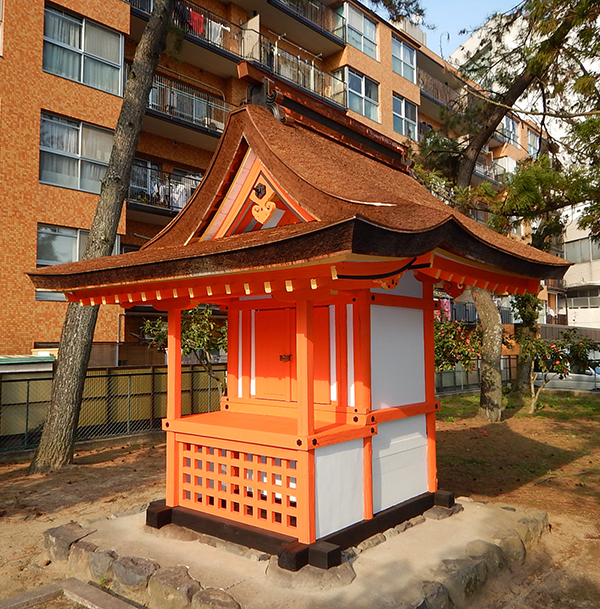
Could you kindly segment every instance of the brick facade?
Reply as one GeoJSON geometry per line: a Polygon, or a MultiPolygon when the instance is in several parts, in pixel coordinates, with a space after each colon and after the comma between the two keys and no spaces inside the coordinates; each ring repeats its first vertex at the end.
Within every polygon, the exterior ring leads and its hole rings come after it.
{"type": "MultiPolygon", "coordinates": [[[[5,1],[2,25],[3,42],[0,58],[0,180],[0,242],[2,265],[0,273],[0,354],[28,354],[36,343],[56,343],[59,339],[67,303],[35,299],[35,290],[24,272],[36,266],[38,223],[76,229],[89,229],[97,201],[95,194],[40,183],[40,133],[41,113],[45,112],[108,129],[114,129],[120,111],[121,97],[43,71],[44,0],[5,1]]],[[[297,23],[297,30],[275,33],[273,22],[267,23],[234,3],[225,4],[217,0],[195,0],[197,4],[230,21],[233,29],[251,22],[269,40],[301,61],[330,73],[348,65],[379,84],[379,119],[375,122],[348,109],[347,114],[380,132],[403,143],[414,145],[412,141],[394,131],[392,105],[394,92],[420,107],[422,99],[420,84],[410,82],[392,70],[392,37],[396,36],[417,50],[421,48],[419,43],[359,5],[377,22],[377,60],[348,44],[337,48],[321,54],[308,52],[302,45],[307,26],[297,23]]],[[[137,157],[160,166],[161,171],[170,174],[176,169],[195,174],[203,174],[217,145],[216,134],[165,116],[153,117],[148,113],[138,147],[137,157]]],[[[185,39],[181,56],[171,46],[161,59],[158,74],[174,83],[189,87],[236,107],[245,100],[247,84],[237,78],[235,64],[217,74],[211,72],[212,64],[196,57],[218,57],[210,50],[185,39]]],[[[144,20],[134,16],[129,3],[122,0],[55,0],[51,6],[94,21],[123,34],[124,63],[131,62],[144,20]]],[[[122,246],[138,247],[164,227],[176,213],[126,204],[118,228],[122,246]]],[[[94,340],[99,343],[115,343],[123,333],[122,308],[104,305],[101,309],[94,340]]],[[[527,155],[527,130],[521,125],[519,149],[507,144],[494,152],[494,156],[509,155],[517,159],[527,155]]],[[[424,115],[420,108],[418,119],[437,129],[439,125],[437,112],[424,115]]],[[[432,61],[444,62],[424,47],[420,50],[432,61]]],[[[136,321],[127,323],[128,328],[140,323],[136,321]]]]}

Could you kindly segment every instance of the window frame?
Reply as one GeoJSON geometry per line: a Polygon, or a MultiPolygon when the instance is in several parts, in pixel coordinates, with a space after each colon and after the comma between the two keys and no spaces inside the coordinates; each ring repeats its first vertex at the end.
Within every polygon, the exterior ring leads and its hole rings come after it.
{"type": "Polygon", "coordinates": [[[412,47],[396,36],[392,34],[392,69],[394,73],[398,74],[410,82],[414,84],[416,83],[416,74],[417,70],[416,59],[416,50],[412,47]],[[411,50],[413,61],[412,65],[405,61],[404,54],[405,49],[411,50]],[[407,77],[405,73],[405,65],[412,70],[412,79],[407,77]],[[400,63],[401,69],[399,72],[395,67],[395,59],[400,63]],[[395,53],[396,45],[399,45],[400,49],[400,53],[399,55],[395,53]]]}
{"type": "Polygon", "coordinates": [[[529,156],[535,159],[539,155],[540,141],[540,135],[531,129],[529,127],[527,130],[527,151],[529,156]]]}
{"type": "MultiPolygon", "coordinates": [[[[75,262],[81,260],[84,252],[86,242],[89,235],[89,229],[75,228],[38,222],[36,232],[36,267],[40,268],[67,263],[66,261],[53,261],[39,258],[39,238],[41,233],[53,234],[73,239],[71,246],[71,259],[67,262],[75,262]]],[[[62,302],[67,301],[63,293],[40,289],[36,289],[35,299],[41,301],[55,301],[62,302]]],[[[116,237],[112,255],[119,253],[120,249],[120,236],[116,234],[116,237]]]]}
{"type": "Polygon", "coordinates": [[[357,7],[348,2],[341,5],[341,11],[346,21],[346,42],[373,59],[378,60],[378,25],[377,21],[371,19],[362,11],[357,7]],[[362,25],[360,31],[355,27],[350,24],[350,11],[354,11],[362,17],[362,25]],[[374,39],[370,38],[365,32],[365,21],[374,26],[374,39]],[[364,41],[367,40],[373,47],[373,53],[366,51],[364,41]],[[360,47],[352,42],[353,39],[349,32],[355,33],[356,39],[360,39],[360,47]]]}
{"type": "Polygon", "coordinates": [[[393,123],[394,131],[414,141],[418,141],[418,106],[413,102],[394,92],[393,93],[392,105],[393,123]],[[414,121],[406,116],[406,107],[407,103],[414,107],[415,111],[415,117],[414,121]],[[398,131],[396,128],[396,118],[399,118],[402,122],[402,131],[398,131]],[[396,113],[395,100],[398,100],[401,104],[401,113],[396,113]],[[407,133],[407,125],[412,125],[412,135],[407,133]]]}
{"type": "Polygon", "coordinates": [[[40,153],[39,170],[39,183],[52,186],[96,194],[100,194],[100,186],[98,190],[90,190],[82,187],[82,163],[86,163],[108,167],[108,163],[92,157],[83,155],[83,134],[84,128],[91,130],[99,131],[114,136],[114,131],[99,126],[65,117],[42,110],[40,121],[40,136],[39,149],[40,153]],[[77,154],[43,145],[41,140],[42,136],[42,127],[43,121],[51,121],[54,119],[58,119],[72,123],[72,128],[77,124],[78,134],[78,149],[77,154]],[[41,157],[42,153],[51,154],[62,157],[72,159],[77,161],[77,186],[56,183],[42,179],[42,168],[41,157]]]}
{"type": "Polygon", "coordinates": [[[44,13],[44,28],[47,13],[52,13],[63,19],[77,23],[81,26],[80,41],[80,48],[74,47],[59,41],[43,35],[43,45],[49,44],[67,51],[78,54],[80,58],[79,79],[72,78],[63,74],[59,74],[43,66],[44,72],[120,97],[123,97],[124,82],[124,34],[87,18],[78,16],[51,6],[45,6],[44,13]],[[94,26],[119,36],[119,64],[85,50],[88,23],[94,26]],[[86,58],[116,69],[118,70],[118,91],[113,91],[84,81],[84,71],[86,58]]]}
{"type": "Polygon", "coordinates": [[[378,82],[350,67],[346,67],[345,71],[345,75],[347,87],[347,93],[348,97],[347,104],[349,109],[374,122],[380,122],[379,101],[379,84],[378,82]],[[367,81],[375,85],[377,93],[377,98],[375,101],[372,97],[368,97],[366,93],[366,87],[367,81]],[[361,81],[361,91],[359,92],[350,88],[350,76],[352,75],[361,81]],[[355,96],[361,100],[362,112],[350,107],[351,94],[355,96]],[[375,108],[376,118],[373,118],[365,113],[365,102],[369,103],[375,108]]]}
{"type": "Polygon", "coordinates": [[[507,115],[504,118],[503,123],[505,138],[508,143],[516,147],[520,146],[519,145],[519,124],[517,120],[511,116],[507,115]]]}

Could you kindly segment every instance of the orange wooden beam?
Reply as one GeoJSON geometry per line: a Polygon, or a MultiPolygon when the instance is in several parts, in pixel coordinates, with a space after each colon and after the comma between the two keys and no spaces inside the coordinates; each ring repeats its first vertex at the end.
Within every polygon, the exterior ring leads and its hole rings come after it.
{"type": "Polygon", "coordinates": [[[181,417],[181,310],[175,309],[168,312],[168,329],[167,356],[168,360],[167,381],[167,418],[173,420],[181,417]]]}
{"type": "Polygon", "coordinates": [[[313,336],[313,301],[302,300],[297,303],[296,310],[297,317],[296,322],[296,346],[298,409],[298,436],[303,437],[314,435],[314,359],[313,336]]]}
{"type": "Polygon", "coordinates": [[[363,293],[357,300],[354,307],[354,364],[355,386],[355,406],[359,414],[368,414],[371,410],[371,343],[370,320],[370,306],[367,293],[363,293]]]}
{"type": "Polygon", "coordinates": [[[363,441],[363,515],[364,519],[373,519],[373,488],[372,465],[372,436],[363,438],[363,441]]]}
{"type": "MultiPolygon", "coordinates": [[[[169,311],[168,322],[168,358],[167,381],[167,419],[176,420],[181,418],[181,311],[177,309],[169,311]]],[[[173,507],[179,505],[180,499],[180,458],[174,432],[170,430],[167,434],[166,459],[166,505],[173,507]]]]}
{"type": "Polygon", "coordinates": [[[430,492],[434,492],[438,490],[437,466],[436,455],[436,411],[426,414],[427,451],[428,473],[428,489],[430,492]]]}

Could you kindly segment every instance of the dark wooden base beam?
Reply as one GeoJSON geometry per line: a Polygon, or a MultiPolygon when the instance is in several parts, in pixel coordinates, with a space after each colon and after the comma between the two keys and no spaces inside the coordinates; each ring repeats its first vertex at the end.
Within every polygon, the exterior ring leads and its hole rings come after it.
{"type": "Polygon", "coordinates": [[[172,508],[166,506],[166,502],[164,499],[156,501],[150,503],[146,513],[146,525],[154,528],[159,529],[166,525],[171,523],[172,512],[172,508]]]}
{"type": "Polygon", "coordinates": [[[441,507],[450,508],[454,507],[455,503],[455,499],[454,494],[448,491],[439,490],[435,492],[435,505],[441,507]]]}
{"type": "Polygon", "coordinates": [[[341,564],[341,551],[350,547],[358,545],[362,541],[423,513],[435,505],[450,507],[454,506],[454,497],[452,493],[440,491],[434,493],[425,493],[376,514],[372,519],[361,521],[325,537],[309,545],[300,543],[297,539],[219,517],[205,514],[183,507],[168,508],[164,500],[154,502],[149,506],[146,516],[146,524],[154,528],[160,528],[170,523],[176,524],[198,532],[203,533],[278,556],[278,563],[281,568],[292,571],[297,571],[308,564],[325,569],[341,564]]]}
{"type": "Polygon", "coordinates": [[[403,502],[376,514],[372,519],[361,521],[325,537],[320,540],[337,545],[343,550],[356,545],[375,534],[380,533],[403,522],[422,514],[427,510],[434,506],[434,493],[428,492],[403,502]]]}
{"type": "Polygon", "coordinates": [[[260,528],[236,522],[216,516],[203,514],[187,508],[179,507],[173,507],[171,522],[198,532],[208,534],[224,540],[233,542],[271,554],[279,554],[283,547],[298,540],[292,537],[272,532],[267,532],[260,528]]]}

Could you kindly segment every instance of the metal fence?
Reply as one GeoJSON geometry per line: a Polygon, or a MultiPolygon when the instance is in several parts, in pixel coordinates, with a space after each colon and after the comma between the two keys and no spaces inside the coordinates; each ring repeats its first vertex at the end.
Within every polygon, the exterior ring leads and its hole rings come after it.
{"type": "MultiPolygon", "coordinates": [[[[436,372],[435,378],[436,394],[451,393],[480,389],[481,381],[481,372],[480,363],[477,362],[474,370],[465,370],[459,364],[455,369],[436,372]]],[[[501,361],[502,384],[506,384],[516,379],[517,356],[504,356],[501,361]]]]}
{"type": "MultiPolygon", "coordinates": [[[[129,368],[125,367],[89,370],[86,378],[76,439],[78,441],[134,434],[161,429],[161,419],[166,416],[167,370],[164,365],[150,368],[129,368]]],[[[38,445],[51,395],[52,378],[47,374],[32,378],[0,378],[0,451],[34,448],[38,445]]],[[[182,415],[196,414],[218,410],[220,406],[221,385],[225,375],[225,366],[214,367],[219,380],[211,378],[201,366],[183,366],[182,373],[182,415]]],[[[456,369],[436,373],[436,392],[440,394],[477,389],[480,385],[480,370],[478,365],[474,370],[462,370],[459,365],[456,369]]],[[[516,355],[502,358],[502,378],[505,383],[516,378],[516,355]]]]}
{"type": "MultiPolygon", "coordinates": [[[[76,439],[81,440],[142,433],[161,428],[161,418],[166,417],[167,368],[162,366],[142,369],[118,368],[89,370],[86,378],[76,439]]],[[[50,401],[52,380],[50,376],[44,375],[37,378],[0,378],[0,451],[33,448],[39,443],[47,408],[50,401]]],[[[220,380],[213,379],[199,366],[184,366],[182,372],[182,415],[195,414],[218,410],[220,399],[220,386],[225,374],[224,366],[215,367],[215,372],[220,380]]]]}

